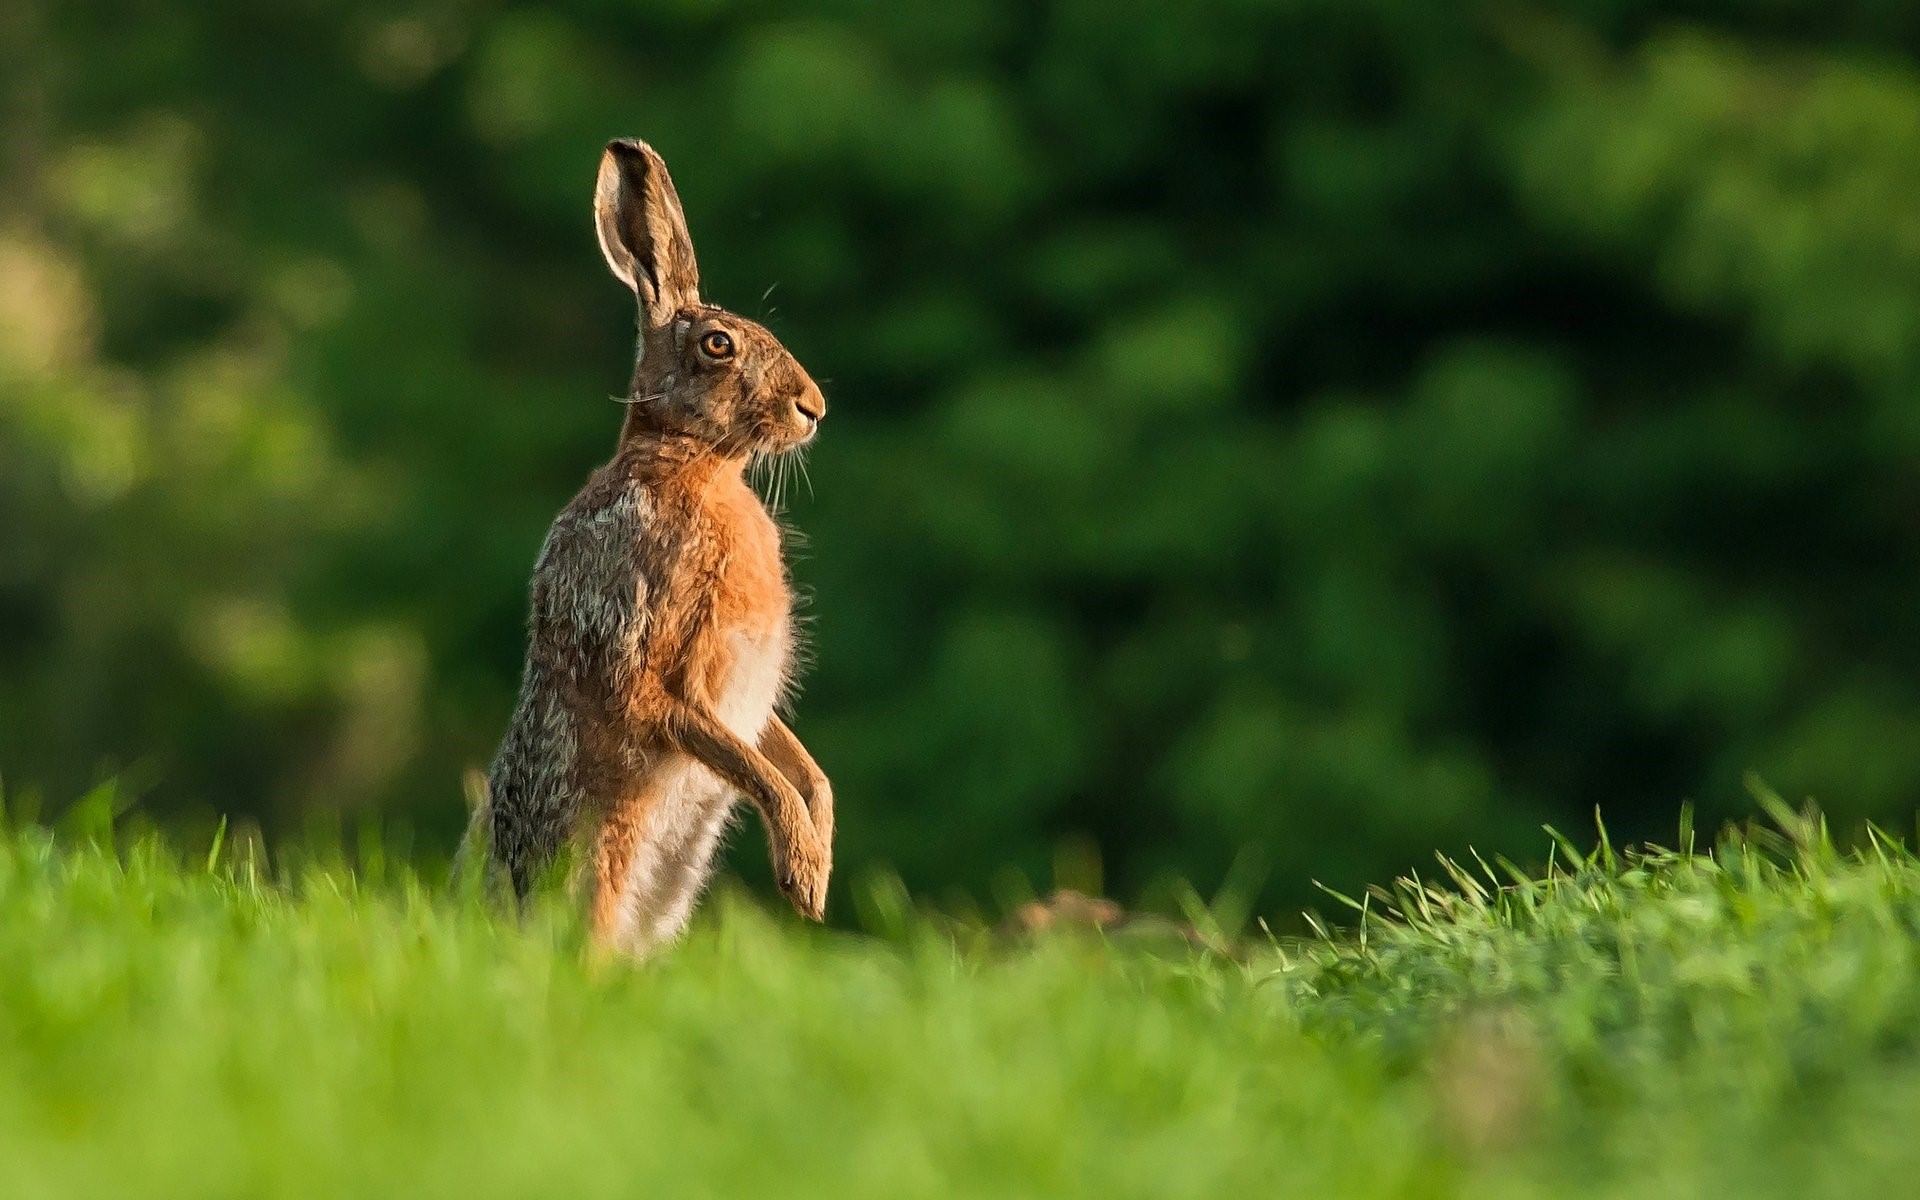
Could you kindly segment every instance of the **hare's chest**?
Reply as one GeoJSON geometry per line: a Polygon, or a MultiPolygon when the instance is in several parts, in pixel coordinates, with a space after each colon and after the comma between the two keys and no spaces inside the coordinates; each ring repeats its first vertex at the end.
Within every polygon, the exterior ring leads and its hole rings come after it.
{"type": "Polygon", "coordinates": [[[771,715],[787,681],[791,651],[791,601],[776,530],[756,503],[754,512],[744,513],[733,527],[735,535],[726,549],[725,564],[712,597],[709,684],[718,717],[741,737],[756,739],[771,715]]]}
{"type": "Polygon", "coordinates": [[[784,585],[777,595],[761,591],[741,595],[723,584],[716,598],[715,620],[708,637],[708,686],[718,718],[736,733],[749,740],[757,738],[777,704],[788,677],[791,648],[791,623],[784,585]]]}

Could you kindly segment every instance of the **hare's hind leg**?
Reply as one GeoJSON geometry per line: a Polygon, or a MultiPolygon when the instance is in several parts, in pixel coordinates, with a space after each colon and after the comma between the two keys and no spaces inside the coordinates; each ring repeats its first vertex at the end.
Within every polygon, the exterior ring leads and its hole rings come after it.
{"type": "Polygon", "coordinates": [[[734,800],[732,790],[690,760],[676,756],[658,765],[645,783],[609,812],[596,837],[594,852],[594,892],[589,918],[594,940],[603,948],[642,957],[678,938],[707,879],[734,800]]]}
{"type": "Polygon", "coordinates": [[[661,800],[661,772],[653,772],[650,778],[617,799],[604,815],[595,834],[592,855],[592,890],[588,913],[589,931],[594,943],[604,951],[623,948],[636,921],[635,898],[630,882],[636,864],[641,860],[650,835],[650,825],[661,800]]]}
{"type": "Polygon", "coordinates": [[[675,940],[684,932],[696,903],[710,880],[718,850],[736,804],[735,790],[697,765],[688,763],[654,827],[655,837],[643,851],[644,861],[635,865],[633,884],[647,889],[636,905],[637,920],[632,943],[635,954],[644,955],[675,940]]]}

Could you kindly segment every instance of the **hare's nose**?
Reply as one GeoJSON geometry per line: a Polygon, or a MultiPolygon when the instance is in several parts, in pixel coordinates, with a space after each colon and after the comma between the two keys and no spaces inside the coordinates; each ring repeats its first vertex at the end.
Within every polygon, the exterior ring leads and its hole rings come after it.
{"type": "Polygon", "coordinates": [[[826,410],[826,401],[818,386],[809,381],[802,392],[794,401],[794,407],[798,414],[809,423],[817,423],[824,418],[826,410]]]}

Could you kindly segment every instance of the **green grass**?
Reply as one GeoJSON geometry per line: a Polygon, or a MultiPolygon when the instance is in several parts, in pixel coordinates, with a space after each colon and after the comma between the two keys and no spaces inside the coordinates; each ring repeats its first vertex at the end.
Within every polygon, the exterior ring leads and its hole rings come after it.
{"type": "Polygon", "coordinates": [[[1711,854],[1599,852],[1505,887],[1463,871],[1444,888],[1405,886],[1367,898],[1365,921],[1325,939],[1256,943],[1242,959],[1070,935],[1022,945],[891,907],[883,888],[867,907],[879,935],[810,931],[736,896],[720,896],[677,952],[648,968],[590,965],[565,917],[505,923],[384,866],[376,881],[317,866],[270,884],[245,867],[182,862],[151,838],[113,851],[31,828],[0,834],[0,1196],[116,1195],[1299,1196],[1747,1195],[1852,1197],[1913,1186],[1920,1163],[1920,863],[1880,841],[1841,855],[1817,826],[1782,816],[1787,833],[1726,838],[1711,854]]]}

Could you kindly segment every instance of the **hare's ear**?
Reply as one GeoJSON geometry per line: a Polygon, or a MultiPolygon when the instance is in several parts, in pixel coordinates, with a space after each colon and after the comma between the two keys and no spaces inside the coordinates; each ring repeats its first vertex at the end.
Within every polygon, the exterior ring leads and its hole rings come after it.
{"type": "Polygon", "coordinates": [[[639,300],[645,322],[650,326],[665,325],[678,311],[698,303],[698,270],[681,203],[662,159],[650,146],[638,140],[622,139],[609,143],[601,160],[595,197],[595,217],[602,251],[613,274],[633,289],[639,300]]]}

